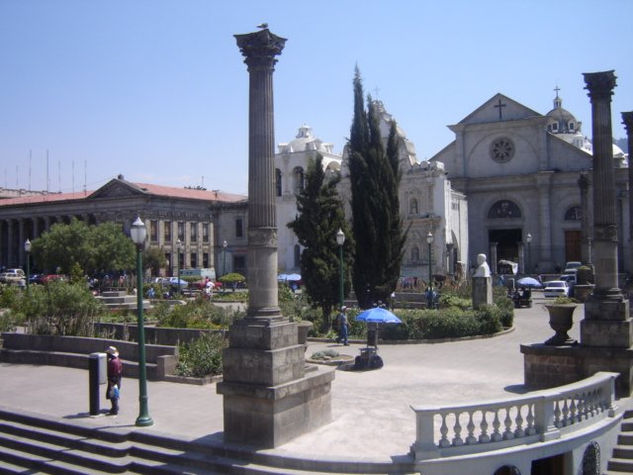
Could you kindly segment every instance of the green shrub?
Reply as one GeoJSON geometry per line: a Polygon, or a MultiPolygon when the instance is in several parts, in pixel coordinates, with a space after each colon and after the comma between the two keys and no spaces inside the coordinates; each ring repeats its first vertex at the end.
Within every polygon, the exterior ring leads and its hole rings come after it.
{"type": "Polygon", "coordinates": [[[508,328],[512,327],[513,323],[514,313],[514,304],[512,300],[504,292],[503,295],[494,298],[494,303],[499,311],[499,318],[501,323],[503,327],[508,328]]]}
{"type": "Polygon", "coordinates": [[[209,333],[190,343],[179,345],[179,353],[176,371],[177,375],[186,376],[201,377],[209,375],[216,375],[222,373],[222,351],[226,345],[223,333],[219,332],[209,333]]]}
{"type": "Polygon", "coordinates": [[[44,286],[31,286],[28,292],[23,292],[11,309],[12,315],[22,314],[28,324],[29,332],[35,334],[43,334],[81,336],[92,336],[94,332],[93,324],[104,311],[104,307],[97,301],[84,283],[75,284],[61,281],[53,281],[44,286]]]}
{"type": "Polygon", "coordinates": [[[164,327],[181,328],[197,328],[220,329],[228,329],[233,320],[242,316],[242,313],[219,307],[207,300],[202,298],[198,298],[192,301],[188,301],[185,305],[177,305],[172,307],[170,311],[162,311],[154,315],[158,320],[158,326],[164,327]]]}
{"type": "Polygon", "coordinates": [[[245,282],[246,278],[241,274],[237,273],[228,273],[219,278],[218,280],[224,284],[231,284],[236,283],[245,282]]]}
{"type": "Polygon", "coordinates": [[[440,293],[439,303],[441,308],[450,307],[457,307],[465,310],[472,307],[472,299],[469,297],[467,298],[459,296],[452,292],[440,293]]]}
{"type": "Polygon", "coordinates": [[[17,286],[13,286],[4,284],[0,284],[0,308],[9,309],[15,307],[16,302],[21,298],[21,291],[17,286]]]}

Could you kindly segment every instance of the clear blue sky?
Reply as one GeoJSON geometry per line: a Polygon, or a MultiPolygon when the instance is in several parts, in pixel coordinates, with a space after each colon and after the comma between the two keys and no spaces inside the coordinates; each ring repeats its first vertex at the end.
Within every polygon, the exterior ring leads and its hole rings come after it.
{"type": "Polygon", "coordinates": [[[71,191],[83,189],[85,162],[88,189],[95,189],[121,172],[129,180],[176,186],[199,185],[231,192],[247,192],[247,154],[248,72],[232,35],[255,31],[258,24],[268,22],[273,33],[288,39],[274,74],[276,143],[290,141],[304,122],[312,127],[316,135],[342,151],[352,118],[352,81],[355,64],[359,65],[366,91],[382,100],[414,143],[420,160],[433,156],[455,137],[445,126],[458,122],[498,91],[545,115],[551,108],[555,85],[559,85],[564,107],[583,122],[583,132],[591,138],[590,104],[581,73],[613,69],[619,78],[612,104],[614,137],[625,137],[619,112],[633,110],[633,42],[630,34],[633,15],[633,1],[621,0],[380,1],[372,0],[271,1],[153,0],[0,0],[0,186],[29,187],[29,151],[31,151],[31,187],[46,190],[46,149],[50,153],[49,190],[71,191]]]}

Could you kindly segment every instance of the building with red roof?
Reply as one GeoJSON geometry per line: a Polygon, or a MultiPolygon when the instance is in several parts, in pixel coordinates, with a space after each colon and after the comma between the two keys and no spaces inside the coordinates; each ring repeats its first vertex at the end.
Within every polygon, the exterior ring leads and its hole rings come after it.
{"type": "Polygon", "coordinates": [[[179,265],[183,268],[215,268],[218,276],[231,271],[246,273],[247,233],[247,196],[200,188],[181,188],[150,184],[129,182],[121,174],[96,190],[68,193],[57,193],[24,195],[0,200],[0,267],[23,267],[25,262],[24,242],[38,237],[56,223],[69,223],[74,218],[93,224],[113,221],[121,224],[124,231],[128,235],[132,223],[138,215],[145,222],[148,232],[148,246],[160,247],[165,254],[169,266],[160,273],[171,275],[177,272],[179,265]],[[217,257],[221,256],[220,268],[216,268],[217,257]]]}

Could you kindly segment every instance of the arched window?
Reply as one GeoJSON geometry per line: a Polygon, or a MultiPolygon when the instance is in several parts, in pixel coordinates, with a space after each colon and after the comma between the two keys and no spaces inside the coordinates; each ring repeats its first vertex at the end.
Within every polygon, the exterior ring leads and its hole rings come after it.
{"type": "Polygon", "coordinates": [[[299,268],[300,266],[300,262],[301,252],[300,247],[297,243],[294,247],[294,266],[295,268],[299,268]]]}
{"type": "Polygon", "coordinates": [[[276,196],[281,198],[282,194],[282,175],[280,170],[279,169],[275,169],[275,180],[276,196]]]}
{"type": "Polygon", "coordinates": [[[582,218],[582,209],[578,206],[571,206],[566,212],[564,216],[564,220],[567,221],[580,221],[582,218]]]}
{"type": "Polygon", "coordinates": [[[506,218],[521,218],[521,212],[517,205],[513,202],[509,200],[500,200],[493,204],[489,211],[488,216],[489,219],[506,218]]]}
{"type": "Polygon", "coordinates": [[[297,166],[294,170],[295,188],[295,192],[298,193],[302,192],[304,188],[304,173],[303,168],[297,166]]]}
{"type": "Polygon", "coordinates": [[[418,202],[416,198],[411,198],[409,205],[409,214],[413,215],[417,215],[418,213],[418,202]]]}
{"type": "Polygon", "coordinates": [[[417,246],[413,246],[411,250],[411,261],[414,262],[419,262],[420,260],[420,252],[418,247],[417,246]]]}

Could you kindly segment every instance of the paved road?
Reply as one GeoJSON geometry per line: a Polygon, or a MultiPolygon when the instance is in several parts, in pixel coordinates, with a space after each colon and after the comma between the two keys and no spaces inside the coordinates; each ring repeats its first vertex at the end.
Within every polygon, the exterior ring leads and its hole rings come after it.
{"type": "MultiPolygon", "coordinates": [[[[332,387],[333,422],[313,432],[297,438],[272,452],[332,457],[355,455],[354,456],[381,460],[407,453],[415,437],[415,420],[411,405],[442,405],[510,396],[523,390],[523,357],[519,349],[520,344],[543,342],[552,335],[543,301],[538,299],[532,309],[520,309],[515,312],[515,330],[496,337],[444,343],[424,344],[382,345],[378,350],[386,365],[380,370],[360,372],[338,371],[332,387]]],[[[42,413],[101,427],[110,426],[133,427],[138,411],[138,381],[133,379],[124,379],[122,387],[121,412],[117,417],[88,415],[88,373],[83,370],[46,366],[0,364],[0,405],[14,409],[42,413]]],[[[197,439],[222,438],[222,398],[216,394],[215,385],[199,386],[162,382],[148,382],[149,411],[155,422],[154,426],[140,430],[159,431],[197,439]]],[[[356,356],[363,345],[353,344],[347,347],[331,343],[311,342],[306,355],[327,348],[335,348],[342,353],[356,356]]],[[[580,305],[574,316],[574,327],[570,335],[578,339],[579,322],[583,317],[584,308],[580,305]]],[[[102,399],[102,408],[108,407],[106,399],[102,399]]]]}

